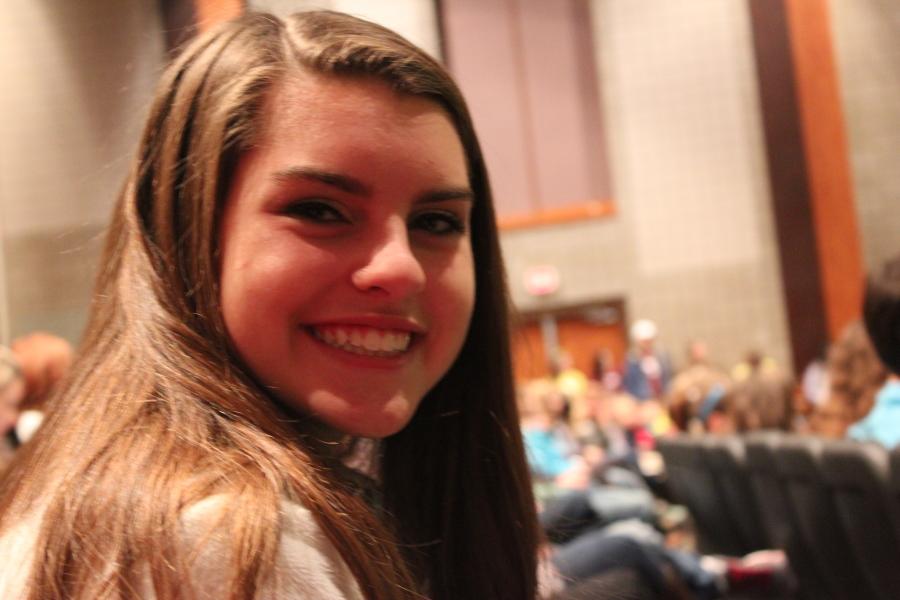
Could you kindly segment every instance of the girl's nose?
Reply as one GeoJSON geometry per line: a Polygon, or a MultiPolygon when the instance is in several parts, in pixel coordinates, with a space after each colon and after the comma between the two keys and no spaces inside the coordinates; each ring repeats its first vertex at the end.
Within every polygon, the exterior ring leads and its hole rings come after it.
{"type": "Polygon", "coordinates": [[[352,275],[353,285],[362,292],[375,293],[392,298],[403,298],[417,293],[423,290],[425,283],[425,273],[421,263],[412,250],[405,223],[400,223],[391,226],[385,236],[375,244],[363,266],[354,271],[352,275]]]}

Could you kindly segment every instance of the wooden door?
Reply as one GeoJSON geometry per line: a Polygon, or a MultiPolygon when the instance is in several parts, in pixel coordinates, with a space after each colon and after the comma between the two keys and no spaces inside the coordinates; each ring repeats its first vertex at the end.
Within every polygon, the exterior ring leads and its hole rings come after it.
{"type": "MultiPolygon", "coordinates": [[[[551,316],[555,322],[557,345],[571,354],[577,367],[589,376],[594,375],[594,360],[598,352],[605,350],[611,355],[614,367],[622,366],[627,350],[627,337],[620,304],[613,313],[619,318],[601,320],[594,317],[597,312],[594,307],[587,307],[582,310],[567,310],[541,317],[551,316]]],[[[531,319],[525,322],[514,331],[512,341],[514,370],[517,381],[549,376],[549,353],[555,352],[554,341],[544,339],[538,316],[534,314],[531,319]]]]}
{"type": "Polygon", "coordinates": [[[539,323],[527,323],[514,330],[512,336],[512,351],[514,372],[516,381],[520,382],[547,376],[549,372],[549,366],[544,342],[539,323]]]}
{"type": "Polygon", "coordinates": [[[594,376],[594,361],[597,353],[605,349],[611,353],[614,364],[609,366],[620,366],[624,361],[625,354],[627,350],[627,341],[622,324],[598,324],[579,319],[567,318],[557,320],[557,329],[560,348],[567,350],[572,355],[576,367],[589,376],[594,376]]]}

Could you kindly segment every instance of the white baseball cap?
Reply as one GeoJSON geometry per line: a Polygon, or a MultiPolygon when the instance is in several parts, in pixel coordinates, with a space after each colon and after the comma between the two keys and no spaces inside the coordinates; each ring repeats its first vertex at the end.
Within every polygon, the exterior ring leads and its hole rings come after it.
{"type": "Polygon", "coordinates": [[[639,319],[632,324],[630,331],[631,336],[634,341],[639,341],[655,339],[658,333],[658,329],[655,323],[648,319],[639,319]]]}

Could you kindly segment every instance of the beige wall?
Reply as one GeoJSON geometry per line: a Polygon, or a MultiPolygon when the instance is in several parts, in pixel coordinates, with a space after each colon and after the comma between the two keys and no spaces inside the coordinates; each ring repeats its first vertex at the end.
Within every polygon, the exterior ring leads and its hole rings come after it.
{"type": "Polygon", "coordinates": [[[140,125],[163,58],[161,31],[154,4],[137,0],[80,0],[76,2],[36,2],[32,0],[6,0],[0,24],[0,65],[4,91],[0,98],[0,210],[5,263],[4,292],[8,314],[2,336],[7,339],[36,328],[48,329],[76,341],[82,329],[102,231],[134,151],[140,125]]]}
{"type": "MultiPolygon", "coordinates": [[[[658,320],[665,342],[677,353],[693,335],[709,339],[712,355],[725,364],[733,363],[747,347],[764,348],[786,365],[790,356],[768,189],[748,15],[745,3],[698,0],[646,4],[627,0],[593,0],[595,35],[604,98],[614,195],[620,212],[609,220],[506,233],[504,241],[515,303],[525,309],[582,303],[598,298],[624,296],[631,318],[647,316],[658,320]],[[526,296],[520,279],[527,266],[555,263],[562,272],[563,286],[555,298],[537,299],[526,296]]],[[[900,249],[900,39],[900,3],[895,0],[832,0],[831,9],[863,248],[867,268],[873,268],[900,249]]]]}
{"type": "Polygon", "coordinates": [[[247,5],[250,10],[269,12],[279,15],[285,15],[304,10],[320,9],[340,11],[378,23],[399,33],[435,57],[440,57],[440,36],[438,30],[436,4],[433,0],[393,0],[387,1],[365,0],[248,0],[247,5]]]}
{"type": "Polygon", "coordinates": [[[540,305],[524,293],[520,281],[523,270],[536,263],[554,263],[561,269],[563,285],[558,295],[543,304],[575,304],[599,297],[624,296],[630,318],[648,317],[658,321],[662,338],[680,361],[683,345],[694,336],[708,340],[713,357],[725,364],[734,363],[748,347],[764,348],[783,363],[789,358],[769,199],[748,12],[744,3],[703,0],[661,3],[632,2],[628,0],[594,0],[593,9],[598,60],[603,89],[614,196],[619,212],[612,219],[507,234],[504,242],[516,304],[529,309],[540,305]]]}
{"type": "Polygon", "coordinates": [[[850,156],[855,194],[866,269],[878,268],[884,260],[900,253],[900,0],[831,0],[831,9],[845,117],[850,145],[850,156]]]}

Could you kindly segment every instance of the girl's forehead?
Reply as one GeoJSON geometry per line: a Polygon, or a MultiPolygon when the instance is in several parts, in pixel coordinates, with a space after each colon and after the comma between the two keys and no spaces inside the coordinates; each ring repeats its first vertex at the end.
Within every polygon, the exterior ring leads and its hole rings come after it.
{"type": "Polygon", "coordinates": [[[469,183],[468,164],[466,150],[450,116],[442,106],[430,98],[397,92],[384,82],[372,77],[330,76],[303,73],[283,79],[270,90],[264,104],[261,126],[251,147],[242,160],[243,170],[259,175],[263,172],[279,173],[305,167],[367,179],[374,186],[379,176],[403,170],[409,184],[414,186],[416,175],[430,186],[466,187],[469,183]]]}
{"type": "Polygon", "coordinates": [[[450,122],[450,117],[439,103],[429,98],[397,91],[387,82],[372,76],[321,74],[300,71],[288,75],[274,85],[268,93],[263,108],[262,129],[263,137],[283,134],[287,130],[323,126],[352,119],[358,127],[364,127],[368,130],[377,130],[380,124],[390,121],[393,126],[405,124],[413,128],[424,119],[434,118],[436,111],[450,122]]]}

